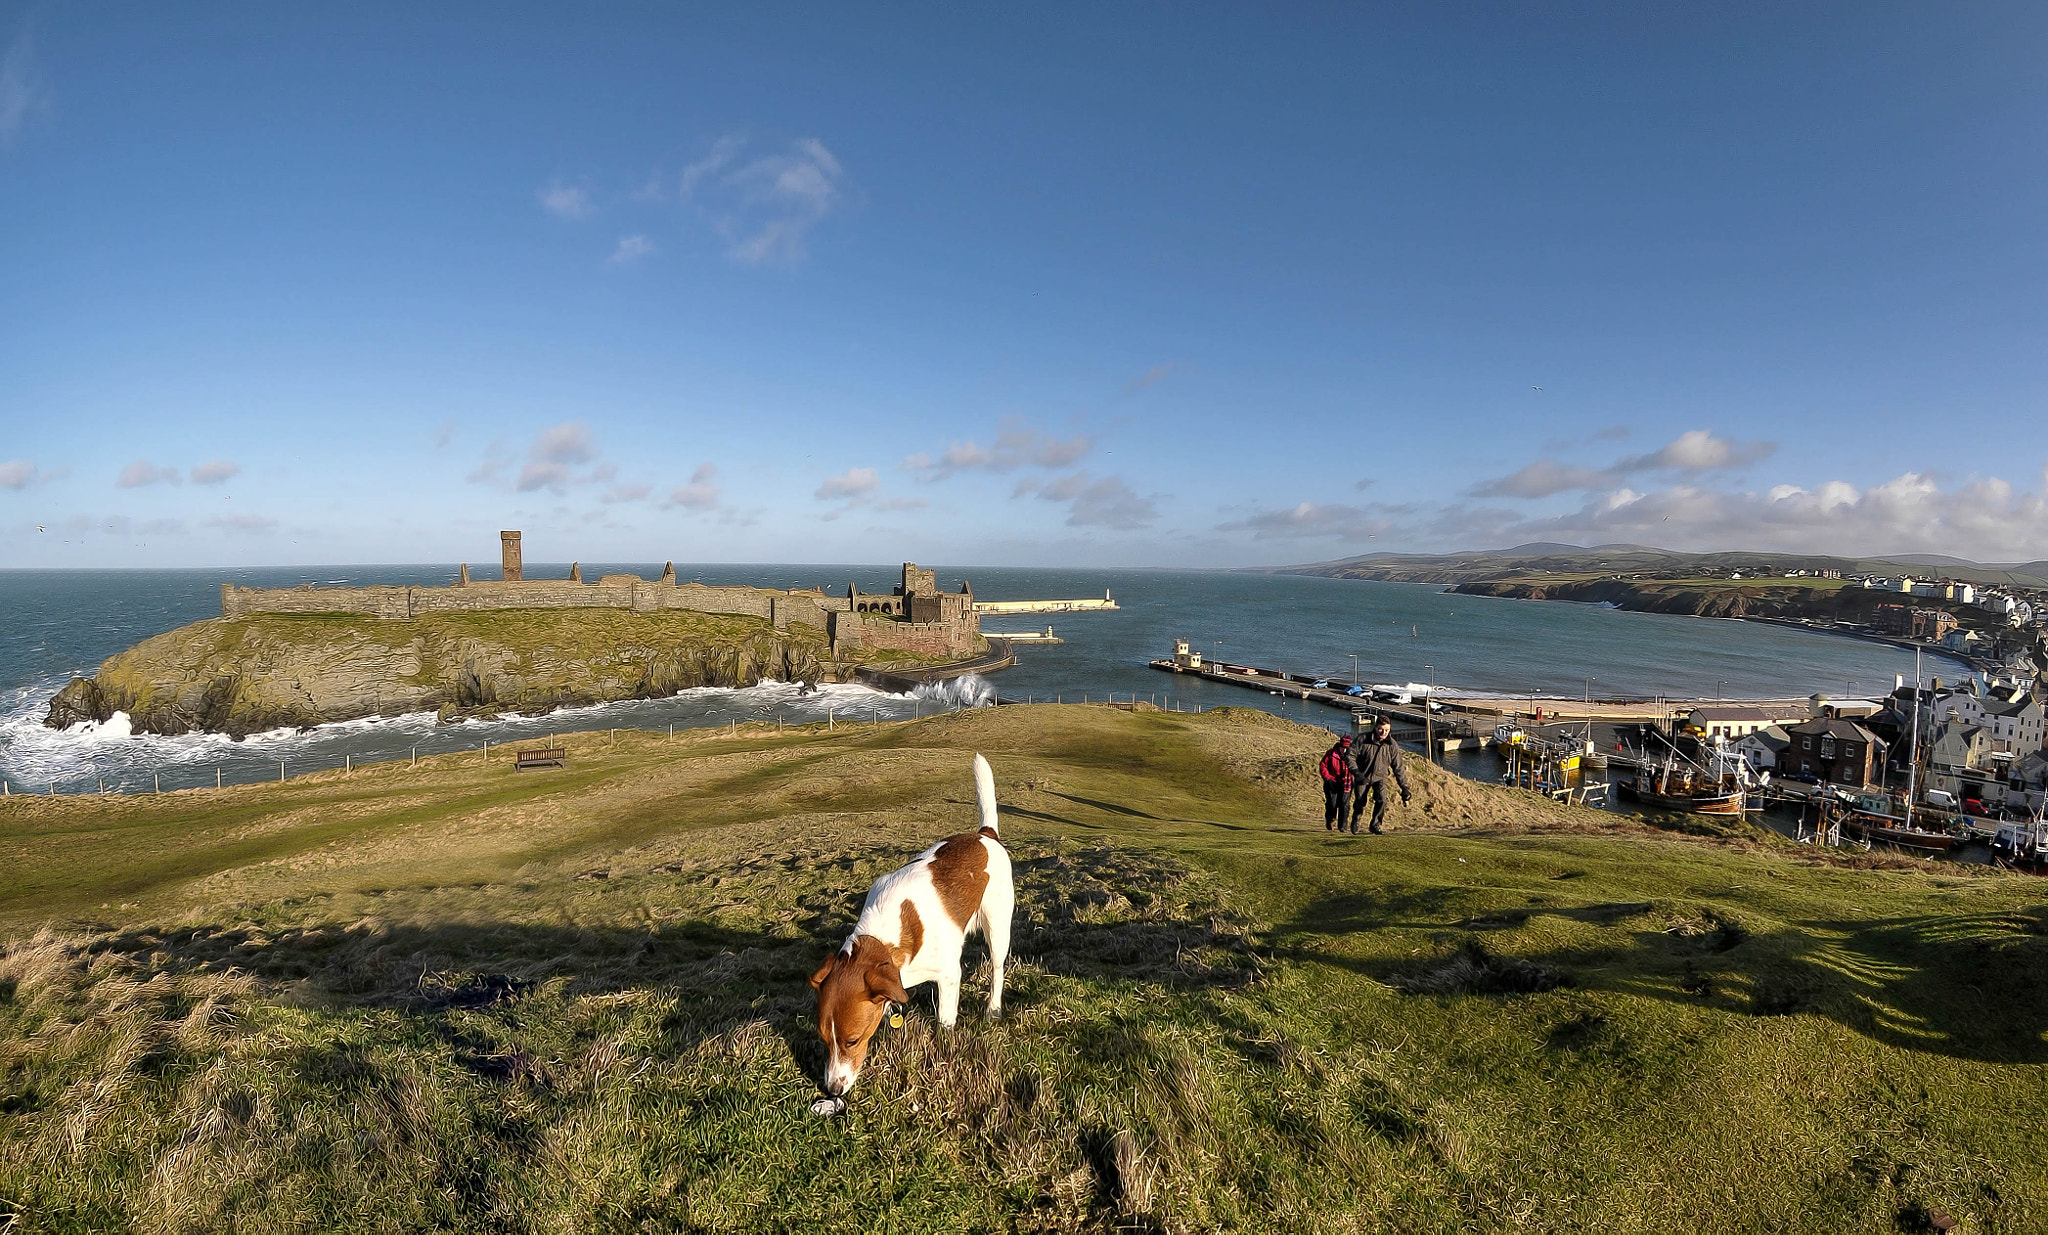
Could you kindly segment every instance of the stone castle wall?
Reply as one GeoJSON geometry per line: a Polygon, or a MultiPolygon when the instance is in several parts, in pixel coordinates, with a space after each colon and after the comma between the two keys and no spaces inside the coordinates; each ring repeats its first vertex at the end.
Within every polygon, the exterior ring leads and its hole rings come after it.
{"type": "Polygon", "coordinates": [[[444,587],[403,586],[261,589],[222,584],[222,609],[224,617],[255,613],[358,613],[398,621],[428,613],[537,608],[614,608],[650,612],[673,609],[757,617],[782,628],[793,622],[824,628],[824,613],[832,608],[847,609],[848,601],[812,593],[786,593],[748,587],[648,581],[632,576],[608,576],[594,584],[569,581],[473,582],[444,587]]]}
{"type": "Polygon", "coordinates": [[[962,657],[980,650],[979,619],[969,594],[867,596],[850,589],[847,597],[739,586],[675,583],[671,572],[652,582],[633,575],[607,575],[594,584],[577,581],[467,581],[444,587],[390,586],[264,589],[221,584],[222,614],[229,617],[258,613],[356,613],[387,620],[404,620],[425,614],[510,609],[616,608],[646,613],[673,610],[756,617],[781,630],[804,624],[826,631],[835,648],[856,646],[904,651],[932,657],[962,657]]]}

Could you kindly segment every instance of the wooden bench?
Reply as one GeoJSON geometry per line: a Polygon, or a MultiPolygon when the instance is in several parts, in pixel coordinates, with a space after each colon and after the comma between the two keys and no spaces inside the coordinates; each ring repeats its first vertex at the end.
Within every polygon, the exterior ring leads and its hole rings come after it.
{"type": "Polygon", "coordinates": [[[568,752],[566,748],[553,747],[516,750],[515,771],[552,767],[566,767],[568,752]]]}

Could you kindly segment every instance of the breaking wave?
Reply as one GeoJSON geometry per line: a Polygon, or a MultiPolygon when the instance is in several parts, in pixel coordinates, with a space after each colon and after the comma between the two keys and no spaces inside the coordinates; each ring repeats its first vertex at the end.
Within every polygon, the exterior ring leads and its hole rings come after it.
{"type": "Polygon", "coordinates": [[[911,697],[936,703],[948,710],[996,706],[997,693],[993,684],[978,674],[968,674],[959,677],[921,684],[910,693],[911,697]]]}
{"type": "Polygon", "coordinates": [[[561,709],[537,716],[509,715],[442,725],[431,711],[337,722],[306,729],[280,729],[236,739],[220,734],[157,735],[134,732],[126,713],[53,731],[42,724],[50,698],[64,681],[55,680],[14,692],[0,715],[0,776],[13,792],[87,792],[97,790],[146,791],[277,779],[281,763],[287,775],[344,766],[459,751],[577,731],[716,727],[737,722],[782,720],[799,724],[828,720],[890,720],[994,703],[994,690],[984,679],[966,678],[896,695],[857,684],[806,684],[766,680],[747,688],[699,687],[660,699],[628,700],[561,709]]]}

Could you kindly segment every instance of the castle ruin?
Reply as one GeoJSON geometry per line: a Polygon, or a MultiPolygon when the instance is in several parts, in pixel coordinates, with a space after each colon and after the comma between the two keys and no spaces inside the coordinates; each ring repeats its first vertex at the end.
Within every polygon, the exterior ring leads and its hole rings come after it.
{"type": "Polygon", "coordinates": [[[502,581],[472,580],[464,563],[455,584],[443,587],[396,585],[270,589],[221,584],[222,613],[225,618],[257,613],[358,613],[398,622],[428,613],[515,609],[615,608],[645,613],[672,610],[757,617],[779,631],[801,624],[824,630],[835,658],[859,649],[900,651],[934,659],[959,659],[984,650],[970,584],[957,593],[938,590],[935,572],[904,562],[901,583],[889,595],[863,593],[851,582],[844,597],[826,595],[822,590],[780,590],[738,585],[677,584],[673,562],[653,582],[631,574],[605,575],[594,583],[582,582],[580,564],[573,566],[569,580],[529,580],[524,577],[520,531],[502,531],[501,540],[502,581]]]}

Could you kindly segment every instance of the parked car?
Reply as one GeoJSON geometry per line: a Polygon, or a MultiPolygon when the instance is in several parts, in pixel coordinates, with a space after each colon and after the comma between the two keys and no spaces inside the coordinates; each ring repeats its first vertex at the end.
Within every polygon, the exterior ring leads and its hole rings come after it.
{"type": "Polygon", "coordinates": [[[1365,697],[1369,692],[1363,685],[1353,685],[1345,691],[1345,695],[1356,697],[1365,697]]]}

